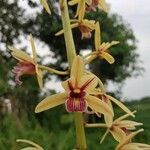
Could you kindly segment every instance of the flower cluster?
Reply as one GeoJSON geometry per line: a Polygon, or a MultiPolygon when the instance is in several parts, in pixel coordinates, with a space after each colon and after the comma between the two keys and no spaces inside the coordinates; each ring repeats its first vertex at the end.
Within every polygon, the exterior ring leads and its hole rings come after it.
{"type": "MultiPolygon", "coordinates": [[[[85,13],[98,10],[97,8],[101,9],[106,12],[108,11],[108,7],[105,0],[71,0],[68,2],[70,6],[77,5],[77,11],[76,9],[75,19],[68,19],[70,24],[70,30],[77,27],[81,33],[81,39],[90,38],[92,37],[92,33],[95,29],[94,35],[95,39],[95,47],[93,51],[88,54],[82,57],[78,55],[68,55],[73,57],[69,69],[68,68],[70,75],[67,80],[61,82],[61,84],[64,90],[63,92],[48,96],[43,100],[36,106],[35,111],[37,113],[53,108],[59,105],[64,104],[67,112],[71,113],[74,112],[82,115],[84,113],[91,113],[95,114],[99,117],[103,116],[106,123],[91,124],[85,123],[85,127],[103,127],[107,128],[106,132],[102,138],[101,143],[109,132],[119,144],[117,145],[116,150],[146,150],[150,149],[149,145],[138,143],[132,143],[131,140],[134,136],[143,131],[143,129],[139,129],[139,130],[135,132],[136,126],[141,126],[142,123],[137,122],[125,119],[130,116],[135,117],[134,112],[131,112],[122,102],[107,94],[106,90],[101,80],[95,75],[91,72],[87,70],[85,66],[87,65],[97,58],[101,59],[105,59],[109,64],[114,64],[115,60],[109,51],[110,47],[119,43],[118,41],[106,42],[101,42],[100,24],[94,20],[89,20],[85,18],[85,13]],[[120,107],[126,114],[116,119],[113,106],[113,103],[120,107]]],[[[13,47],[9,47],[10,50],[12,50],[12,56],[20,62],[14,67],[13,71],[16,75],[15,82],[19,84],[21,83],[19,77],[25,74],[32,75],[36,75],[40,86],[42,89],[42,80],[43,76],[42,69],[47,70],[53,73],[64,75],[68,74],[68,72],[61,72],[51,68],[38,64],[35,46],[32,36],[30,34],[31,48],[32,46],[33,57],[31,57],[24,52],[13,47]]],[[[48,4],[45,0],[39,0],[49,14],[51,14],[48,4]]],[[[60,31],[56,33],[56,37],[61,34],[69,34],[69,32],[66,32],[64,28],[60,31]]],[[[64,10],[65,0],[60,0],[61,9],[64,10]]],[[[29,142],[26,140],[20,140],[20,142],[25,142],[33,145],[37,147],[34,143],[29,142]]],[[[73,48],[67,53],[73,54],[73,48]]],[[[80,125],[83,126],[83,123],[80,125]]]]}

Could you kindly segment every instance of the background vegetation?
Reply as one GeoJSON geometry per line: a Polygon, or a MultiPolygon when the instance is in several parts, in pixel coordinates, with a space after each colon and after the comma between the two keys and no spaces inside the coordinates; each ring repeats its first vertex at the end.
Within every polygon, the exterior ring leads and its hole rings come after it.
{"type": "MultiPolygon", "coordinates": [[[[32,117],[32,121],[30,120],[26,120],[22,119],[21,122],[21,126],[18,126],[17,122],[16,121],[13,117],[12,115],[5,116],[1,119],[0,132],[1,130],[0,137],[0,149],[6,150],[10,149],[11,150],[17,150],[21,148],[28,145],[20,144],[16,143],[16,139],[21,138],[29,139],[38,143],[46,150],[53,150],[51,149],[60,150],[69,150],[73,149],[75,144],[74,133],[73,118],[72,114],[67,114],[67,115],[63,113],[61,107],[57,107],[57,108],[51,110],[47,113],[43,115],[49,115],[48,119],[43,118],[43,119],[45,123],[44,124],[40,124],[37,118],[37,116],[33,115],[32,117]]],[[[147,143],[150,144],[149,138],[150,136],[150,125],[149,127],[150,121],[150,114],[149,116],[150,111],[149,107],[150,103],[150,98],[145,98],[140,101],[135,101],[128,103],[127,104],[131,110],[137,109],[136,110],[138,111],[135,120],[144,123],[144,127],[145,131],[137,136],[134,140],[134,141],[147,143]]],[[[107,137],[104,142],[100,145],[99,143],[100,139],[104,133],[105,131],[104,129],[96,128],[88,129],[86,129],[86,133],[88,145],[90,150],[96,150],[100,149],[105,150],[114,149],[116,144],[117,144],[113,139],[110,134],[107,137]]],[[[116,108],[117,114],[122,114],[122,112],[116,108]]]]}
{"type": "MultiPolygon", "coordinates": [[[[48,66],[52,66],[57,69],[63,70],[67,68],[64,40],[63,36],[55,37],[54,34],[61,29],[61,21],[56,8],[52,8],[53,16],[49,16],[45,11],[31,15],[28,14],[28,9],[36,9],[37,4],[30,0],[26,0],[25,7],[20,6],[20,1],[0,0],[0,107],[5,99],[9,99],[12,106],[12,111],[10,114],[6,113],[2,113],[1,106],[0,109],[0,150],[16,150],[24,146],[21,144],[16,144],[15,140],[18,138],[25,138],[37,142],[47,150],[55,149],[58,150],[68,150],[73,148],[75,144],[74,135],[74,130],[72,114],[67,115],[62,105],[61,106],[38,115],[34,114],[34,109],[39,100],[40,100],[48,94],[49,95],[55,91],[49,90],[44,93],[40,93],[35,77],[23,77],[23,86],[15,86],[14,77],[11,71],[16,62],[11,56],[9,50],[7,49],[7,45],[16,45],[17,43],[24,42],[20,39],[23,37],[27,38],[30,33],[37,39],[47,45],[53,53],[52,57],[57,63],[47,63],[48,66]]],[[[94,73],[98,75],[107,85],[108,79],[121,85],[125,79],[131,76],[140,74],[141,70],[141,65],[139,68],[138,61],[139,56],[136,51],[136,47],[137,41],[131,28],[122,18],[122,17],[116,14],[106,14],[99,11],[95,14],[87,15],[88,18],[97,18],[97,21],[100,21],[102,32],[102,41],[107,41],[116,40],[120,41],[120,44],[110,49],[112,54],[116,59],[115,64],[111,66],[104,61],[96,61],[92,63],[90,67],[94,73]],[[94,65],[99,67],[99,69],[95,69],[94,65]]],[[[135,101],[127,104],[133,109],[136,108],[138,112],[136,120],[144,123],[145,133],[138,135],[138,141],[148,143],[148,138],[150,134],[148,129],[150,128],[149,123],[150,118],[149,115],[149,99],[141,101],[135,101]]],[[[89,149],[98,150],[100,145],[98,144],[101,136],[105,131],[101,129],[87,129],[87,134],[89,149]]],[[[79,54],[81,49],[93,49],[93,41],[92,43],[88,40],[80,40],[80,33],[76,28],[73,32],[75,39],[76,48],[79,54]]],[[[109,137],[104,142],[101,149],[106,150],[114,147],[115,142],[109,142],[113,140],[109,137]]],[[[39,56],[42,64],[45,59],[51,59],[49,55],[43,57],[39,56]]],[[[45,82],[50,81],[52,76],[45,74],[45,82]]],[[[75,8],[74,8],[69,11],[73,17],[75,8]]],[[[26,44],[21,48],[26,50],[26,44]]],[[[51,5],[57,1],[53,0],[51,5]]],[[[61,80],[58,76],[56,80],[61,80]]],[[[92,115],[91,118],[96,119],[92,115]]],[[[119,110],[116,111],[120,114],[119,110]]]]}

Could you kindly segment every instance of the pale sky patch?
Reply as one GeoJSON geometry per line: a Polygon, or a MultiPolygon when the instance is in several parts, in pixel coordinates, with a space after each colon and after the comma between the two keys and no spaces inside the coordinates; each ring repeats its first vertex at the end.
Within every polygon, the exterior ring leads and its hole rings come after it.
{"type": "Polygon", "coordinates": [[[139,42],[138,44],[138,48],[137,52],[138,52],[140,56],[140,60],[142,60],[143,64],[144,69],[145,67],[145,71],[143,74],[143,76],[135,78],[130,78],[126,80],[125,85],[122,90],[123,96],[126,99],[139,99],[145,96],[150,96],[150,16],[150,11],[149,7],[150,5],[150,1],[148,0],[124,0],[126,1],[120,0],[107,0],[107,1],[111,6],[110,12],[114,12],[122,16],[131,26],[135,34],[135,35],[139,42]]]}

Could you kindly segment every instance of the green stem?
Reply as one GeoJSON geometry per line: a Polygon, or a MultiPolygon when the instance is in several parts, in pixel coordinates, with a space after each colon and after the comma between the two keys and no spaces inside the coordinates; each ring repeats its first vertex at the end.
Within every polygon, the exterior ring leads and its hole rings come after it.
{"type": "MultiPolygon", "coordinates": [[[[73,39],[70,23],[69,13],[68,10],[67,1],[65,0],[60,0],[60,4],[62,20],[64,33],[65,41],[66,45],[67,57],[69,65],[70,69],[71,68],[73,60],[76,55],[76,53],[73,39]]],[[[75,124],[76,132],[76,136],[77,148],[80,150],[85,150],[87,149],[86,142],[84,127],[84,123],[83,114],[81,113],[76,112],[75,114],[74,112],[75,124]]]]}
{"type": "Polygon", "coordinates": [[[63,26],[65,41],[66,45],[67,57],[69,64],[70,68],[71,67],[73,60],[76,55],[76,53],[75,49],[74,42],[71,29],[70,20],[69,15],[68,8],[66,0],[60,0],[61,13],[63,26]]]}
{"type": "Polygon", "coordinates": [[[94,128],[98,127],[99,128],[100,127],[107,128],[107,125],[105,124],[100,123],[102,124],[99,123],[91,124],[86,123],[85,126],[86,127],[90,128],[94,128]]]}
{"type": "Polygon", "coordinates": [[[68,75],[70,73],[67,71],[59,71],[52,68],[46,67],[48,66],[38,65],[39,68],[45,70],[49,71],[50,73],[54,73],[60,75],[68,75]]]}
{"type": "Polygon", "coordinates": [[[77,113],[74,113],[75,120],[76,134],[77,145],[77,149],[82,150],[86,150],[87,148],[86,140],[84,128],[84,123],[83,119],[84,121],[83,114],[81,113],[75,112],[77,113]]]}

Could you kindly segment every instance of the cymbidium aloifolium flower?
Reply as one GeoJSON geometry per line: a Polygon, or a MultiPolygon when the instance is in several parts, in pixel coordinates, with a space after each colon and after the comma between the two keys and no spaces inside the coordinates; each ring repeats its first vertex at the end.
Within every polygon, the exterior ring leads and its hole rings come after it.
{"type": "Polygon", "coordinates": [[[36,75],[37,77],[38,82],[41,89],[43,86],[43,79],[42,81],[43,75],[41,69],[38,67],[36,51],[34,41],[32,37],[32,35],[30,35],[30,40],[32,49],[33,57],[31,57],[27,54],[21,50],[9,46],[8,48],[13,51],[11,53],[14,58],[15,58],[20,62],[14,67],[13,72],[15,75],[15,81],[17,84],[21,84],[22,82],[20,81],[20,77],[23,75],[36,75]]]}
{"type": "Polygon", "coordinates": [[[115,150],[150,150],[150,145],[141,143],[136,143],[132,142],[132,138],[138,134],[139,133],[145,130],[141,129],[140,130],[133,132],[127,136],[122,140],[120,141],[115,150]]]}
{"type": "MultiPolygon", "coordinates": [[[[113,110],[112,102],[118,106],[124,111],[131,116],[134,117],[134,114],[121,102],[115,98],[107,94],[105,91],[104,85],[101,84],[101,88],[97,87],[99,88],[94,88],[91,92],[90,90],[90,94],[96,96],[98,99],[99,97],[99,100],[104,102],[105,103],[113,110]]],[[[111,125],[113,118],[113,116],[109,116],[111,115],[107,116],[104,116],[106,124],[109,126],[111,125]]],[[[98,114],[99,117],[99,113],[95,112],[97,114],[98,114]]]]}
{"type": "MultiPolygon", "coordinates": [[[[140,126],[144,124],[142,123],[141,123],[129,120],[127,120],[125,119],[131,115],[128,114],[126,114],[122,116],[113,121],[112,123],[108,125],[107,123],[106,125],[107,129],[103,137],[102,136],[101,144],[102,142],[108,133],[110,132],[116,141],[120,142],[121,141],[125,138],[130,134],[132,133],[131,131],[136,129],[136,126],[140,126]]],[[[132,112],[135,113],[135,112],[136,111],[132,112]]]]}
{"type": "Polygon", "coordinates": [[[86,59],[87,63],[91,62],[93,60],[98,57],[98,58],[107,60],[110,64],[113,64],[115,60],[112,55],[109,54],[109,50],[108,50],[110,47],[119,43],[118,41],[113,41],[109,43],[110,42],[105,42],[101,43],[100,28],[99,22],[96,23],[95,32],[95,50],[84,57],[86,57],[86,59]]]}
{"type": "Polygon", "coordinates": [[[63,89],[64,87],[65,92],[60,93],[50,96],[49,96],[40,102],[37,106],[35,110],[36,113],[41,112],[43,111],[65,103],[66,109],[69,112],[86,112],[87,108],[88,107],[92,108],[91,109],[108,116],[110,115],[113,116],[113,112],[110,108],[105,102],[101,101],[96,97],[89,94],[91,90],[92,90],[96,87],[97,83],[97,80],[95,76],[93,75],[86,75],[85,72],[83,59],[79,56],[76,56],[73,62],[71,69],[70,78],[62,83],[63,89]]]}
{"type": "Polygon", "coordinates": [[[40,0],[41,5],[43,5],[43,6],[47,12],[47,13],[51,15],[51,11],[47,2],[47,0],[40,0]]]}
{"type": "Polygon", "coordinates": [[[29,140],[23,139],[17,139],[16,142],[26,143],[27,144],[32,145],[21,149],[22,150],[44,150],[42,147],[35,143],[29,140]]]}
{"type": "MultiPolygon", "coordinates": [[[[81,33],[81,38],[84,39],[91,38],[92,33],[91,33],[95,28],[95,21],[93,20],[84,19],[84,11],[85,10],[81,11],[78,17],[78,19],[72,19],[71,22],[71,28],[74,29],[72,28],[76,28],[78,27],[81,33]]],[[[55,34],[56,36],[60,35],[64,33],[64,30],[61,30],[55,34]]]]}
{"type": "Polygon", "coordinates": [[[108,11],[108,7],[105,1],[106,0],[70,0],[69,3],[69,5],[74,6],[72,5],[77,5],[77,9],[76,14],[75,16],[77,17],[81,12],[82,10],[85,14],[85,12],[93,11],[96,11],[97,6],[100,10],[101,9],[106,12],[108,11]]]}

